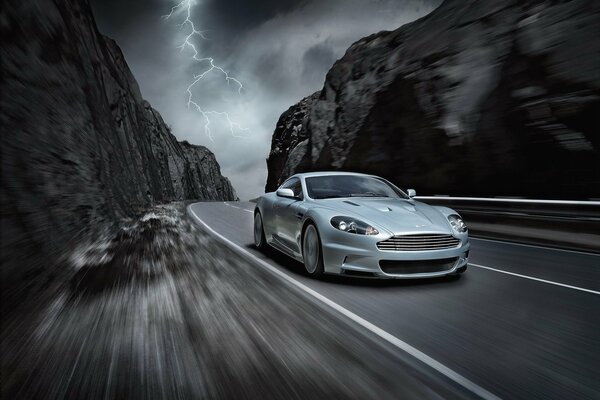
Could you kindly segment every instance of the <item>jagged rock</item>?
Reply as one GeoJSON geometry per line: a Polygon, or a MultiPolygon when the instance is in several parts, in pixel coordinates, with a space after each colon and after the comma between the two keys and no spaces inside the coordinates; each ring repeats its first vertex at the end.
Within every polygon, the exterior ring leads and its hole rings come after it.
{"type": "Polygon", "coordinates": [[[318,99],[312,103],[298,135],[306,141],[303,160],[288,157],[301,142],[285,139],[277,127],[272,141],[280,151],[272,152],[267,164],[269,171],[266,191],[273,190],[288,174],[309,170],[338,169],[368,172],[384,176],[404,187],[415,187],[419,192],[431,194],[584,198],[600,197],[600,131],[598,123],[600,112],[600,3],[577,0],[566,2],[540,1],[515,1],[493,2],[448,0],[427,16],[391,32],[381,32],[362,39],[351,46],[329,71],[318,99]],[[289,160],[281,166],[278,160],[289,160]]]}
{"type": "Polygon", "coordinates": [[[281,115],[277,123],[275,131],[272,137],[271,149],[267,163],[269,173],[266,187],[267,191],[272,190],[280,185],[281,179],[285,179],[290,173],[298,168],[299,164],[306,156],[308,134],[306,125],[308,117],[308,112],[318,99],[320,92],[308,96],[295,105],[291,107],[281,115]]]}
{"type": "Polygon", "coordinates": [[[98,32],[88,2],[84,0],[56,0],[41,2],[9,2],[3,5],[0,17],[0,32],[2,69],[0,115],[2,125],[1,196],[2,281],[8,286],[25,274],[39,274],[44,268],[33,271],[31,266],[55,262],[88,228],[101,226],[133,214],[151,204],[185,199],[234,200],[235,194],[228,180],[222,176],[214,155],[206,148],[178,142],[157,112],[142,97],[137,83],[116,43],[98,32]]]}

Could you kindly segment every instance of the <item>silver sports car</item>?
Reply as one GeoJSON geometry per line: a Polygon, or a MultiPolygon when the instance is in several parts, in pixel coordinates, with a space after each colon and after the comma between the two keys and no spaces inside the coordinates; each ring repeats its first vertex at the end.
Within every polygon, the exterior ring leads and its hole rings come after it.
{"type": "Polygon", "coordinates": [[[406,193],[382,178],[370,175],[342,172],[320,172],[294,175],[285,181],[276,192],[267,193],[259,198],[254,213],[254,239],[257,247],[262,248],[269,245],[304,263],[308,275],[317,276],[326,273],[385,278],[425,278],[465,272],[467,267],[469,246],[467,227],[456,211],[445,207],[431,206],[415,200],[415,190],[409,189],[406,193]]]}

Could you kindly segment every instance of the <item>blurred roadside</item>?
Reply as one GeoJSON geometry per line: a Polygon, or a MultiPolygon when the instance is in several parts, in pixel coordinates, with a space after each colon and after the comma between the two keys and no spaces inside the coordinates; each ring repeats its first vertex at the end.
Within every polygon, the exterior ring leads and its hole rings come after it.
{"type": "Polygon", "coordinates": [[[429,204],[450,207],[458,211],[468,223],[471,235],[484,238],[497,239],[529,244],[600,253],[600,202],[594,201],[558,201],[490,198],[486,199],[441,197],[426,197],[417,199],[429,204]]]}
{"type": "Polygon", "coordinates": [[[286,398],[413,399],[458,397],[457,389],[451,387],[390,352],[336,314],[284,284],[275,276],[233,252],[201,230],[186,216],[183,203],[155,207],[137,219],[126,221],[118,231],[75,249],[62,269],[63,275],[55,280],[55,285],[4,316],[2,335],[2,399],[118,398],[135,399],[197,399],[286,398]]]}

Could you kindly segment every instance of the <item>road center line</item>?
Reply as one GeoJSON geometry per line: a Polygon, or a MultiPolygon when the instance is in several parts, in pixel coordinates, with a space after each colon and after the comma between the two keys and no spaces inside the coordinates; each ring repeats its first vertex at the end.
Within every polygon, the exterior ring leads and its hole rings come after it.
{"type": "Polygon", "coordinates": [[[247,212],[254,213],[252,212],[254,211],[250,210],[240,207],[232,205],[227,202],[224,202],[224,204],[230,207],[236,208],[247,212]]]}
{"type": "Polygon", "coordinates": [[[369,331],[412,356],[473,393],[485,399],[500,399],[498,397],[446,366],[410,345],[382,329],[362,318],[340,305],[312,289],[283,272],[219,233],[212,228],[199,217],[193,210],[192,205],[188,205],[188,210],[200,224],[230,247],[239,252],[253,259],[263,267],[316,299],[330,307],[369,331]]]}
{"type": "Polygon", "coordinates": [[[600,295],[599,291],[592,290],[565,284],[557,282],[529,276],[515,273],[490,267],[484,266],[479,264],[475,264],[470,262],[467,265],[479,268],[490,270],[496,272],[514,276],[535,281],[567,288],[581,291],[593,294],[600,295]]]}

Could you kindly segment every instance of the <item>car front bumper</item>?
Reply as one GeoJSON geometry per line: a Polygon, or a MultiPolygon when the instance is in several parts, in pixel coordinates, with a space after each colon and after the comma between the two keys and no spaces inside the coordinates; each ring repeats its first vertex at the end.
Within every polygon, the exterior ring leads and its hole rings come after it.
{"type": "Polygon", "coordinates": [[[338,274],[376,278],[399,279],[430,278],[452,274],[468,263],[468,256],[470,245],[467,234],[454,236],[460,240],[459,246],[448,249],[409,251],[399,251],[381,250],[377,247],[377,243],[390,237],[375,236],[371,237],[340,232],[328,232],[328,237],[322,238],[323,258],[326,273],[338,274]],[[399,267],[391,268],[384,268],[379,264],[384,261],[383,265],[395,264],[399,267]],[[401,272],[403,264],[407,266],[406,270],[411,272],[405,273],[401,272]],[[433,268],[427,268],[428,264],[440,266],[433,268]],[[415,269],[414,265],[423,266],[415,269]],[[419,272],[423,270],[428,272],[419,272]]]}

